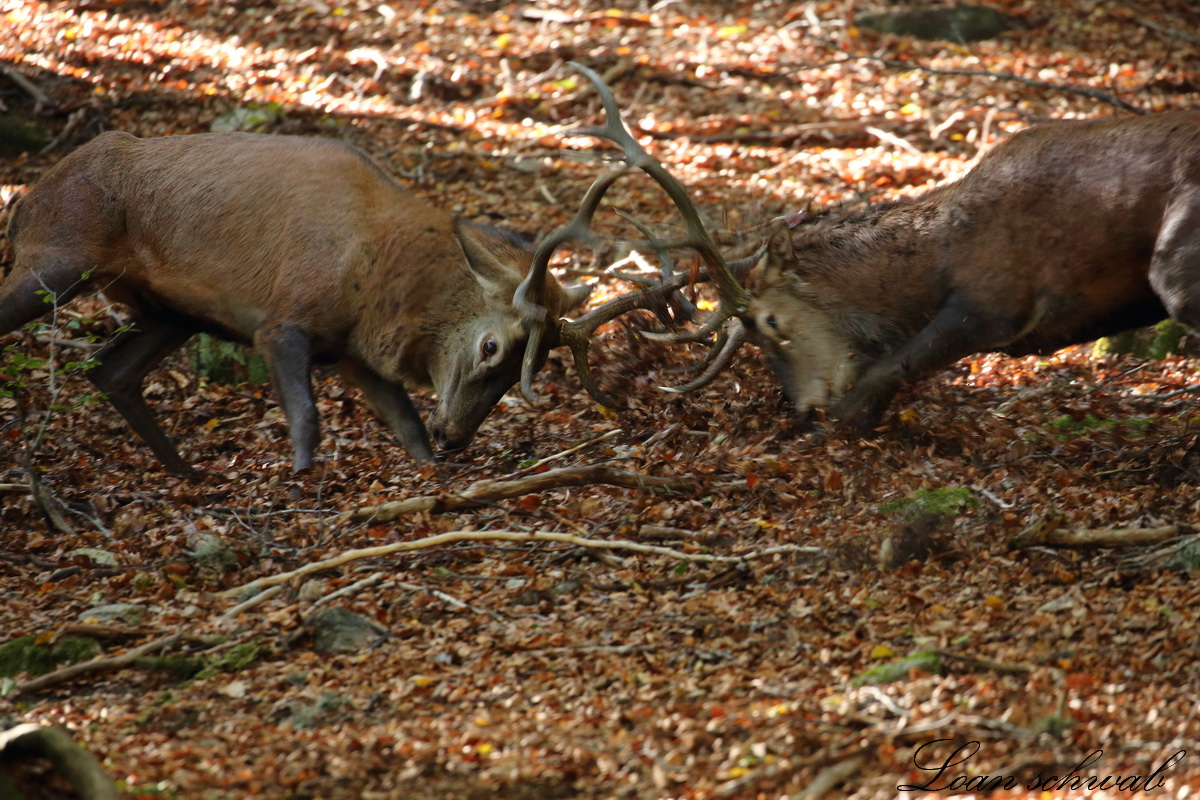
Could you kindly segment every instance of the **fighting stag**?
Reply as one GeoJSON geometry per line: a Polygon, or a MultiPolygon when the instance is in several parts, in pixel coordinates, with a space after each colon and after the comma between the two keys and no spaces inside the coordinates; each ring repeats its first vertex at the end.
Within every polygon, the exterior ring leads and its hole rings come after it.
{"type": "MultiPolygon", "coordinates": [[[[75,296],[91,285],[130,307],[137,322],[103,347],[88,375],[167,469],[180,475],[192,473],[142,397],[142,381],[152,368],[199,331],[254,345],[263,353],[291,435],[295,471],[311,467],[320,436],[310,372],[314,363],[334,363],[390,427],[416,462],[433,460],[430,438],[404,387],[405,382],[432,384],[439,398],[430,420],[434,441],[447,450],[466,446],[499,398],[526,372],[526,385],[553,345],[566,344],[575,354],[585,386],[605,402],[586,364],[588,337],[599,325],[635,307],[659,308],[669,288],[651,287],[611,301],[573,323],[560,317],[586,299],[590,287],[563,288],[547,271],[547,260],[562,239],[550,239],[536,251],[513,234],[462,221],[415,198],[366,153],[345,143],[317,138],[231,133],[143,139],[114,131],[100,136],[64,158],[18,203],[7,230],[15,254],[13,267],[0,288],[0,335],[15,330],[75,296]]],[[[594,185],[576,219],[590,220],[612,176],[594,185]]]]}
{"type": "MultiPolygon", "coordinates": [[[[989,153],[963,178],[914,198],[873,206],[856,214],[821,216],[792,228],[778,223],[748,281],[749,302],[731,274],[718,283],[723,301],[718,316],[761,347],[798,414],[832,405],[832,416],[860,433],[874,429],[900,386],[975,353],[994,350],[1010,355],[1041,354],[1172,317],[1193,328],[1200,328],[1200,112],[1172,112],[1042,124],[1018,133],[989,153]]],[[[713,369],[687,389],[715,377],[713,369]]]]}

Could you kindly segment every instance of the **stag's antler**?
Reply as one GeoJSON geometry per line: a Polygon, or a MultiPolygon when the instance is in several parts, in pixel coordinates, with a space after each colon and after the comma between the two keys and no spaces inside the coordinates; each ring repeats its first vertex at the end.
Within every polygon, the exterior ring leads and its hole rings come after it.
{"type": "MultiPolygon", "coordinates": [[[[609,407],[623,407],[601,391],[586,362],[592,334],[601,325],[630,310],[657,305],[687,282],[684,274],[668,277],[670,266],[665,266],[663,281],[656,286],[618,297],[573,322],[550,320],[542,296],[549,261],[556,249],[570,240],[591,240],[590,223],[604,194],[621,177],[635,168],[644,171],[666,192],[685,220],[685,235],[666,244],[652,241],[656,250],[687,247],[698,251],[718,289],[721,306],[703,326],[701,338],[707,338],[730,318],[744,314],[750,299],[719,252],[683,186],[655,159],[649,155],[625,126],[612,91],[595,71],[575,61],[568,64],[586,77],[595,87],[606,113],[603,127],[589,126],[573,132],[609,140],[622,149],[626,166],[600,177],[589,189],[575,217],[538,244],[530,270],[514,294],[513,303],[525,316],[530,334],[522,369],[521,391],[528,400],[536,401],[531,384],[547,327],[557,325],[559,343],[570,347],[582,384],[597,401],[609,407]]],[[[740,343],[742,336],[730,336],[720,347],[704,375],[679,390],[685,391],[712,380],[740,343]]]]}

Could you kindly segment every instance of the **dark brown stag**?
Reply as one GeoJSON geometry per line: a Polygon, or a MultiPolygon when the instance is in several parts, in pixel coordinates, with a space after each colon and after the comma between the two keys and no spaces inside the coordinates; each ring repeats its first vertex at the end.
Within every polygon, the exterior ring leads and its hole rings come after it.
{"type": "Polygon", "coordinates": [[[966,177],[914,198],[874,206],[854,215],[821,217],[790,230],[778,225],[760,265],[749,277],[749,303],[733,290],[733,277],[725,277],[723,315],[739,317],[750,340],[759,343],[799,414],[833,403],[832,416],[863,432],[874,428],[900,385],[978,352],[997,351],[1013,355],[1044,353],[1157,321],[1169,315],[1194,328],[1200,327],[1200,112],[1173,113],[1042,124],[1017,134],[985,156],[966,177]]]}
{"type": "MultiPolygon", "coordinates": [[[[323,139],[234,133],[145,139],[109,132],[83,146],[57,164],[15,208],[7,231],[15,253],[13,269],[0,287],[0,335],[14,330],[48,312],[47,297],[61,304],[91,285],[132,307],[137,324],[109,342],[88,374],[169,471],[191,472],[142,398],[142,381],[149,370],[198,331],[252,344],[264,354],[292,436],[294,469],[310,467],[320,437],[310,373],[312,363],[334,362],[394,431],[415,461],[434,458],[427,432],[402,382],[432,383],[439,397],[430,421],[434,439],[444,448],[463,448],[500,397],[520,378],[523,361],[530,377],[551,347],[567,343],[575,354],[586,386],[604,399],[587,369],[587,337],[602,323],[632,308],[662,306],[663,287],[628,294],[571,323],[559,318],[587,297],[587,286],[564,290],[545,268],[561,237],[554,238],[537,252],[511,234],[457,220],[415,198],[365,153],[344,143],[323,139]]],[[[590,219],[612,177],[601,180],[589,194],[578,219],[590,219]]]]}

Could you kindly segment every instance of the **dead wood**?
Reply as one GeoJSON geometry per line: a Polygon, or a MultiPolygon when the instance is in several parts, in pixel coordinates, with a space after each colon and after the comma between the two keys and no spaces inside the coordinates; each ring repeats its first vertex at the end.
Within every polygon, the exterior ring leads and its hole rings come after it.
{"type": "Polygon", "coordinates": [[[462,511],[517,496],[559,488],[601,484],[644,489],[665,489],[679,491],[695,491],[699,484],[692,478],[660,477],[603,466],[586,466],[563,468],[509,480],[487,480],[476,482],[461,493],[419,496],[375,506],[364,507],[337,515],[331,520],[334,524],[359,521],[384,522],[393,520],[403,515],[422,512],[439,513],[462,511]]]}
{"type": "Polygon", "coordinates": [[[118,656],[97,658],[71,665],[30,680],[15,687],[10,696],[25,694],[45,689],[82,675],[94,672],[120,669],[155,650],[168,647],[184,636],[181,632],[160,637],[118,656]]]}
{"type": "Polygon", "coordinates": [[[1011,540],[1011,547],[1020,548],[1042,545],[1083,548],[1092,547],[1108,547],[1141,546],[1160,543],[1181,534],[1180,526],[1174,525],[1147,528],[1073,529],[1046,526],[1035,522],[1011,540]]]}
{"type": "Polygon", "coordinates": [[[57,772],[65,777],[76,790],[81,800],[118,800],[119,796],[115,783],[104,771],[94,756],[75,742],[73,738],[61,728],[31,724],[23,724],[0,733],[0,754],[20,758],[42,757],[50,761],[57,772]]]}
{"type": "Polygon", "coordinates": [[[377,558],[467,541],[506,541],[531,544],[538,543],[563,544],[576,547],[619,550],[671,558],[683,561],[712,562],[744,562],[782,553],[797,553],[809,555],[825,555],[824,548],[793,545],[784,545],[756,550],[740,555],[717,555],[705,553],[687,553],[664,547],[643,544],[626,540],[605,540],[547,531],[483,531],[461,530],[453,531],[408,542],[401,542],[347,551],[339,555],[286,572],[262,577],[247,584],[220,592],[217,596],[228,598],[252,593],[315,573],[335,568],[362,559],[377,558]]]}

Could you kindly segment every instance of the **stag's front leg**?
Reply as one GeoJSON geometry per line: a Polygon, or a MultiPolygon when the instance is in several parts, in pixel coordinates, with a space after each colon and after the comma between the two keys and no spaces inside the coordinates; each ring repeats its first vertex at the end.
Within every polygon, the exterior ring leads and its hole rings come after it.
{"type": "Polygon", "coordinates": [[[1173,199],[1164,213],[1149,272],[1150,284],[1172,317],[1196,330],[1200,330],[1200,188],[1173,199]]]}
{"type": "Polygon", "coordinates": [[[307,334],[297,326],[289,324],[263,326],[255,334],[254,343],[266,359],[274,388],[285,413],[293,446],[293,473],[308,469],[312,466],[320,436],[319,421],[311,381],[311,344],[307,334]]]}
{"type": "Polygon", "coordinates": [[[184,344],[194,333],[193,329],[163,320],[148,319],[119,334],[96,354],[97,366],[87,373],[90,380],[97,386],[133,429],[147,444],[165,468],[175,474],[195,478],[198,474],[182,460],[174,444],[156,420],[142,394],[144,377],[169,354],[184,344]]]}
{"type": "Polygon", "coordinates": [[[929,324],[914,337],[867,368],[851,390],[834,407],[832,416],[860,433],[868,432],[877,426],[885,410],[902,384],[922,375],[945,367],[971,354],[1001,347],[1013,340],[1024,326],[1024,320],[1009,316],[1001,316],[981,310],[981,304],[959,296],[952,296],[929,324]]]}
{"type": "Polygon", "coordinates": [[[345,378],[359,388],[374,411],[395,433],[410,456],[417,463],[431,463],[434,458],[427,431],[403,386],[385,379],[363,365],[346,360],[339,363],[339,369],[345,378]]]}

